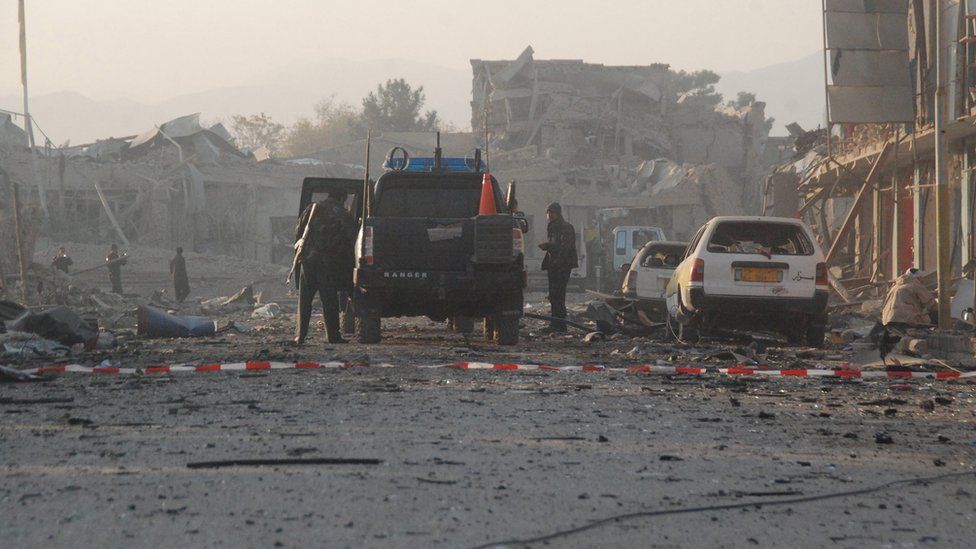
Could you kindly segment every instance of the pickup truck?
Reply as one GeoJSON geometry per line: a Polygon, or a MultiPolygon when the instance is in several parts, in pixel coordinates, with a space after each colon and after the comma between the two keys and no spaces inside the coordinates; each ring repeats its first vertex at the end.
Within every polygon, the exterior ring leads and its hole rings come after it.
{"type": "Polygon", "coordinates": [[[472,323],[471,318],[483,318],[486,338],[503,346],[518,343],[518,327],[523,311],[523,293],[525,282],[523,231],[525,222],[515,215],[514,187],[510,188],[504,201],[497,181],[486,172],[478,154],[474,163],[465,158],[440,158],[439,149],[433,158],[394,157],[393,150],[388,157],[385,171],[372,186],[356,245],[355,289],[353,299],[358,342],[368,344],[381,341],[381,318],[402,316],[427,316],[436,321],[452,320],[456,326],[472,323]],[[484,188],[496,204],[496,214],[478,214],[484,188]]]}

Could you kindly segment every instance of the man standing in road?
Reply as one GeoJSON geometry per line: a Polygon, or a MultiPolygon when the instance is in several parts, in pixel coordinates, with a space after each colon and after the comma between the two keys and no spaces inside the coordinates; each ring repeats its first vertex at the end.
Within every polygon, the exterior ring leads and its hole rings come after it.
{"type": "Polygon", "coordinates": [[[105,259],[108,266],[110,282],[112,287],[112,293],[119,294],[123,293],[121,278],[121,266],[126,264],[127,260],[124,254],[120,255],[116,244],[112,244],[110,252],[105,259]]]}
{"type": "Polygon", "coordinates": [[[176,256],[170,261],[170,270],[173,278],[174,290],[174,297],[178,303],[182,303],[190,293],[190,289],[185,259],[183,255],[183,250],[181,246],[176,249],[176,256]]]}
{"type": "Polygon", "coordinates": [[[298,344],[303,344],[307,336],[314,298],[317,293],[322,304],[328,342],[334,344],[347,342],[341,337],[339,322],[339,292],[352,290],[353,251],[356,228],[355,221],[345,208],[346,191],[334,190],[329,193],[327,198],[318,202],[312,216],[312,205],[306,208],[299,220],[296,232],[296,240],[305,239],[298,253],[300,262],[298,323],[295,340],[298,344]]]}
{"type": "Polygon", "coordinates": [[[65,247],[60,247],[57,255],[53,258],[51,263],[52,267],[63,272],[63,273],[68,274],[73,263],[73,261],[67,253],[65,247]]]}
{"type": "Polygon", "coordinates": [[[575,229],[571,224],[565,221],[562,215],[561,206],[554,201],[546,208],[546,216],[548,221],[547,234],[547,242],[540,243],[539,247],[546,252],[542,265],[542,269],[548,272],[548,281],[549,299],[551,306],[551,316],[561,320],[552,321],[548,331],[553,332],[565,332],[567,328],[564,320],[567,314],[566,307],[566,294],[571,271],[578,266],[578,260],[575,229]]]}

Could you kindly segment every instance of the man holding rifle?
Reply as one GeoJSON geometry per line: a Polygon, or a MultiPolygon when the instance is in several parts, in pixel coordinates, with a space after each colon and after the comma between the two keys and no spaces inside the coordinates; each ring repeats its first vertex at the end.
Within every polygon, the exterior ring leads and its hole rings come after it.
{"type": "Polygon", "coordinates": [[[295,342],[302,345],[307,336],[314,298],[317,293],[322,304],[328,342],[334,344],[347,342],[341,337],[339,322],[339,291],[351,290],[354,255],[353,244],[357,228],[354,220],[344,206],[347,194],[343,190],[332,190],[325,199],[310,205],[301,215],[296,229],[295,259],[292,271],[299,270],[299,298],[298,321],[295,342]]]}

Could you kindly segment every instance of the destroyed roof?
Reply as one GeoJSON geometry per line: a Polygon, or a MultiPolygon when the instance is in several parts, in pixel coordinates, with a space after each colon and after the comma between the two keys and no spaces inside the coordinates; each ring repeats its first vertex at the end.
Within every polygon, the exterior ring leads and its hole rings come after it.
{"type": "Polygon", "coordinates": [[[27,135],[25,131],[12,122],[12,115],[5,113],[0,113],[0,144],[15,145],[19,145],[26,146],[27,142],[27,135]]]}
{"type": "Polygon", "coordinates": [[[176,143],[181,147],[193,149],[199,159],[205,162],[214,161],[223,153],[229,153],[238,156],[244,156],[241,152],[233,143],[229,133],[220,123],[208,128],[201,127],[199,120],[199,112],[174,119],[151,129],[135,137],[124,151],[124,157],[131,158],[144,153],[155,146],[176,143]]]}

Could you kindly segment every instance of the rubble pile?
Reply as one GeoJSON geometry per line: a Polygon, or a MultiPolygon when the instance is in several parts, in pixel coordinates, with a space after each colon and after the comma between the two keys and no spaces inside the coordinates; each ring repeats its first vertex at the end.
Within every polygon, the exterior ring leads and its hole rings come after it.
{"type": "MultiPolygon", "coordinates": [[[[765,118],[764,104],[748,96],[726,104],[710,87],[707,75],[679,73],[662,64],[643,66],[608,66],[576,60],[536,60],[530,46],[514,61],[473,60],[472,126],[477,132],[485,128],[492,137],[492,172],[522,182],[520,204],[526,211],[542,210],[546,202],[557,200],[570,210],[627,205],[652,209],[666,233],[680,240],[714,214],[704,195],[719,191],[725,211],[731,214],[753,213],[761,192],[760,183],[768,167],[764,154],[771,121],[765,118]],[[652,188],[657,181],[648,178],[647,165],[668,164],[676,166],[668,176],[667,188],[679,187],[680,202],[652,188]]],[[[588,226],[592,219],[573,219],[576,226],[588,226]]]]}

